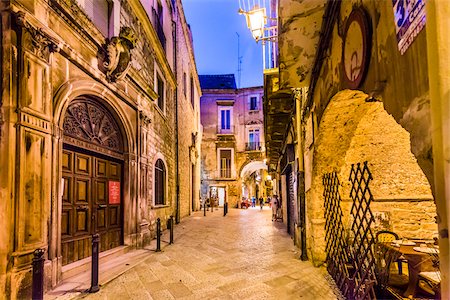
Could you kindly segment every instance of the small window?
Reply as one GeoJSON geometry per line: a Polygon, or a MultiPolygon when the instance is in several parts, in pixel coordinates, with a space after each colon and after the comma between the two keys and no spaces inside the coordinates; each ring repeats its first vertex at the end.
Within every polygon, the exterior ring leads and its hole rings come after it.
{"type": "Polygon", "coordinates": [[[259,150],[261,149],[260,138],[260,134],[259,129],[253,129],[249,130],[248,142],[246,145],[246,150],[249,151],[255,150],[259,150]]]}
{"type": "Polygon", "coordinates": [[[163,7],[160,1],[158,1],[157,4],[157,8],[153,10],[154,18],[154,23],[155,28],[158,38],[159,39],[164,50],[166,50],[166,38],[164,32],[164,26],[163,11],[163,7]]]}
{"type": "Polygon", "coordinates": [[[190,96],[191,104],[194,109],[195,106],[195,96],[194,81],[192,75],[190,78],[190,96]]]}
{"type": "Polygon", "coordinates": [[[220,177],[223,178],[231,178],[231,150],[220,150],[220,177]]]}
{"type": "Polygon", "coordinates": [[[162,79],[158,74],[157,76],[157,84],[158,102],[158,106],[164,113],[165,98],[164,89],[165,89],[164,85],[164,81],[162,79]]]}
{"type": "Polygon", "coordinates": [[[250,97],[249,104],[249,110],[259,110],[258,99],[259,98],[255,96],[251,96],[253,97],[250,97]]]}
{"type": "Polygon", "coordinates": [[[221,129],[225,130],[229,130],[231,127],[231,110],[221,110],[221,129]]]}
{"type": "Polygon", "coordinates": [[[155,187],[155,205],[164,205],[165,203],[165,189],[166,171],[164,163],[161,159],[156,160],[155,169],[155,183],[154,181],[155,187]]]}

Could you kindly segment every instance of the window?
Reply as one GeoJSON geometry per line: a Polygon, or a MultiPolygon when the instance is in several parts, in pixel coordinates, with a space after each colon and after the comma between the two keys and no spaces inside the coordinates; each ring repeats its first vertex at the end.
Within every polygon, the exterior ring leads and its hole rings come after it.
{"type": "Polygon", "coordinates": [[[104,0],[77,0],[77,2],[94,24],[100,31],[105,37],[109,37],[110,18],[112,7],[112,1],[104,0]]]}
{"type": "Polygon", "coordinates": [[[190,78],[190,96],[191,104],[194,109],[195,106],[195,97],[194,80],[192,76],[190,78]]]}
{"type": "Polygon", "coordinates": [[[232,154],[230,149],[225,149],[227,150],[220,150],[220,177],[223,178],[231,178],[231,154],[232,154]]]}
{"type": "Polygon", "coordinates": [[[251,96],[249,100],[249,110],[259,110],[258,99],[258,97],[256,96],[251,96]]]}
{"type": "Polygon", "coordinates": [[[158,106],[164,113],[165,97],[164,90],[165,90],[164,86],[164,82],[158,73],[157,78],[157,86],[158,102],[158,106]]]}
{"type": "Polygon", "coordinates": [[[231,127],[231,110],[227,109],[222,109],[221,112],[221,123],[220,128],[224,130],[229,130],[231,127]]]}
{"type": "Polygon", "coordinates": [[[246,146],[246,150],[260,150],[260,133],[259,129],[250,129],[249,131],[248,142],[246,146]]]}
{"type": "Polygon", "coordinates": [[[165,189],[166,171],[164,163],[161,159],[156,160],[155,169],[155,180],[154,184],[155,188],[155,205],[164,205],[165,203],[165,189]]]}
{"type": "Polygon", "coordinates": [[[166,40],[163,28],[163,7],[160,1],[158,1],[157,4],[157,8],[153,10],[153,15],[155,30],[159,39],[164,50],[166,49],[166,40]]]}

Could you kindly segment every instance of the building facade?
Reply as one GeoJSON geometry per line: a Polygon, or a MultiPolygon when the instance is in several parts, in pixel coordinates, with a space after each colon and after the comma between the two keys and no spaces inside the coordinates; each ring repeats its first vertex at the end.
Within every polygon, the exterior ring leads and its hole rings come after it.
{"type": "Polygon", "coordinates": [[[196,161],[200,148],[191,137],[200,137],[199,110],[200,92],[189,29],[184,18],[181,1],[119,1],[35,0],[31,1],[1,1],[2,99],[0,103],[0,168],[5,176],[0,177],[1,218],[0,245],[0,295],[13,299],[31,297],[31,263],[35,249],[45,250],[45,289],[50,290],[69,275],[77,274],[77,266],[90,263],[92,233],[100,233],[100,249],[105,255],[125,253],[128,249],[146,246],[155,235],[155,220],[160,218],[164,227],[168,218],[173,214],[178,219],[189,214],[193,207],[188,194],[198,194],[199,183],[186,184],[176,168],[189,164],[200,165],[196,161]],[[183,72],[190,75],[189,102],[180,96],[180,76],[183,72]],[[191,157],[181,156],[180,146],[193,148],[191,157]],[[189,112],[190,119],[179,119],[178,111],[189,112]]]}
{"type": "Polygon", "coordinates": [[[265,157],[264,134],[262,103],[263,87],[254,87],[237,89],[233,73],[226,75],[200,75],[200,83],[202,88],[201,107],[201,120],[203,128],[202,150],[201,195],[203,199],[212,198],[218,198],[218,205],[222,206],[227,201],[232,208],[238,206],[243,198],[264,197],[268,195],[266,186],[267,168],[264,161],[265,157]]]}
{"type": "Polygon", "coordinates": [[[448,88],[445,67],[435,57],[444,59],[441,28],[449,21],[444,21],[437,7],[448,12],[448,5],[438,1],[412,1],[413,6],[403,7],[403,1],[321,1],[305,2],[278,0],[278,42],[279,64],[276,69],[265,71],[265,93],[264,110],[267,160],[270,174],[277,178],[276,191],[281,195],[287,228],[302,251],[301,259],[311,259],[315,264],[330,263],[331,244],[353,242],[361,237],[355,234],[354,228],[367,228],[369,239],[382,230],[393,231],[401,237],[426,239],[439,238],[442,295],[449,295],[448,234],[448,193],[443,192],[449,177],[445,170],[445,143],[442,139],[448,132],[448,117],[439,112],[447,107],[443,102],[442,88],[437,88],[436,81],[448,88]],[[369,208],[360,217],[354,213],[361,203],[369,208]],[[339,230],[333,231],[331,224],[339,230]]]}

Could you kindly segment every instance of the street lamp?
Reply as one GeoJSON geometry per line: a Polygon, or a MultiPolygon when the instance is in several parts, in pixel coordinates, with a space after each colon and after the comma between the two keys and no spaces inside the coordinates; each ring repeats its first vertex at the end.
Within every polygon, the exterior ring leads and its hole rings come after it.
{"type": "Polygon", "coordinates": [[[272,20],[272,18],[267,17],[266,12],[266,8],[264,7],[261,8],[257,5],[248,11],[244,11],[241,7],[239,10],[239,14],[244,14],[246,18],[247,26],[251,32],[253,37],[257,42],[261,40],[273,40],[277,36],[272,32],[277,26],[266,27],[268,19],[272,20]],[[268,31],[268,34],[265,34],[265,31],[268,31]]]}
{"type": "Polygon", "coordinates": [[[278,0],[239,0],[239,8],[238,13],[245,15],[247,27],[248,27],[253,37],[257,43],[261,41],[263,52],[263,70],[278,68],[277,56],[278,58],[278,48],[277,43],[278,31],[277,20],[278,0]]]}
{"type": "Polygon", "coordinates": [[[253,38],[257,41],[262,38],[263,38],[264,34],[264,28],[267,23],[266,16],[266,9],[264,8],[256,8],[248,12],[239,11],[244,14],[245,14],[248,28],[249,28],[252,34],[253,38]]]}

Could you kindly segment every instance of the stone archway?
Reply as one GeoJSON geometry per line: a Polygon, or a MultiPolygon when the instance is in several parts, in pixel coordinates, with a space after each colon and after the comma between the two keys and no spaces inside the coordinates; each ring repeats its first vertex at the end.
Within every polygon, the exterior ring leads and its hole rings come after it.
{"type": "Polygon", "coordinates": [[[268,168],[266,164],[262,161],[251,161],[246,164],[245,163],[241,169],[240,176],[240,178],[244,178],[248,176],[254,172],[262,169],[267,170],[268,168]]]}
{"type": "Polygon", "coordinates": [[[367,161],[373,176],[373,180],[370,187],[374,198],[371,208],[376,217],[380,218],[377,230],[385,229],[393,231],[404,237],[428,238],[437,231],[434,217],[436,213],[430,186],[428,181],[411,150],[409,133],[396,122],[394,118],[385,111],[382,102],[366,102],[368,96],[361,91],[345,90],[338,93],[330,100],[319,125],[318,137],[315,143],[313,173],[311,189],[308,193],[308,226],[312,235],[310,243],[314,260],[324,261],[325,257],[324,222],[324,206],[322,176],[326,173],[337,171],[341,183],[340,194],[342,200],[341,204],[344,215],[344,226],[349,227],[349,212],[352,202],[349,197],[350,189],[348,178],[352,164],[367,161]]]}

